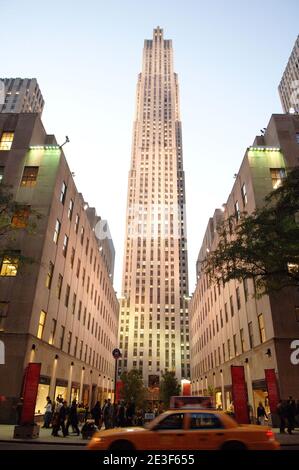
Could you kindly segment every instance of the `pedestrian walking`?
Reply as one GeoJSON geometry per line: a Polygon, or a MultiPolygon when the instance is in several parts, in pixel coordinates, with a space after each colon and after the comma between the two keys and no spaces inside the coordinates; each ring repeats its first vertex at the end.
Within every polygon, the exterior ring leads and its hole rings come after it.
{"type": "Polygon", "coordinates": [[[78,420],[77,405],[76,400],[73,400],[70,408],[69,411],[66,427],[66,433],[68,436],[69,432],[69,427],[71,424],[73,431],[73,433],[77,433],[78,437],[80,435],[80,431],[78,427],[78,420]]]}
{"type": "Polygon", "coordinates": [[[279,417],[280,421],[280,433],[285,433],[286,421],[286,408],[285,403],[281,400],[279,400],[277,407],[276,412],[279,417]]]}
{"type": "Polygon", "coordinates": [[[105,427],[105,429],[108,429],[112,427],[112,423],[113,409],[110,398],[109,400],[105,400],[105,403],[103,409],[103,419],[105,427]]]}
{"type": "Polygon", "coordinates": [[[42,427],[47,429],[50,428],[50,424],[52,419],[52,413],[53,415],[52,409],[53,407],[52,402],[49,396],[47,397],[46,398],[47,402],[45,406],[44,423],[42,427]]]}
{"type": "Polygon", "coordinates": [[[287,429],[287,430],[289,434],[291,434],[295,427],[295,418],[296,408],[296,404],[292,397],[293,396],[289,396],[286,406],[287,429]]]}
{"type": "Polygon", "coordinates": [[[100,424],[102,416],[102,412],[101,408],[100,403],[98,400],[95,405],[91,411],[92,416],[94,420],[96,426],[100,429],[100,424]]]}
{"type": "Polygon", "coordinates": [[[126,414],[125,405],[123,401],[121,401],[119,405],[118,412],[118,426],[123,427],[127,426],[126,425],[126,414]]]}
{"type": "Polygon", "coordinates": [[[259,402],[259,406],[257,408],[257,420],[258,424],[265,426],[265,420],[268,419],[265,409],[262,403],[263,402],[259,402]]]}

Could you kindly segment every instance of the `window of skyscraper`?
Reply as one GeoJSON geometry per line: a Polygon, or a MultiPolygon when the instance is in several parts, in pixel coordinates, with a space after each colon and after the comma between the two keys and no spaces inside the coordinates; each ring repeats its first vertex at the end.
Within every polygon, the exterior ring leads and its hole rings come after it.
{"type": "Polygon", "coordinates": [[[270,170],[272,182],[272,185],[273,189],[276,189],[281,186],[283,180],[286,176],[286,172],[285,168],[271,168],[270,170]]]}
{"type": "Polygon", "coordinates": [[[23,177],[22,175],[21,186],[24,187],[34,187],[36,184],[39,167],[27,166],[25,168],[24,166],[23,177]]]}
{"type": "Polygon", "coordinates": [[[13,142],[14,136],[14,132],[3,132],[0,141],[0,151],[9,151],[11,148],[13,142]]]}
{"type": "Polygon", "coordinates": [[[15,255],[17,254],[11,253],[13,254],[7,254],[3,256],[1,264],[0,276],[7,277],[13,277],[17,275],[19,264],[19,257],[15,255]]]}

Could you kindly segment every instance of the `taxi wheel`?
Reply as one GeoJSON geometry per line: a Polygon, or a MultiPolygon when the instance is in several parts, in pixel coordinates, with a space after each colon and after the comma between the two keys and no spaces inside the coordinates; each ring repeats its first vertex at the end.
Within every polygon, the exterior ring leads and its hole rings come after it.
{"type": "Polygon", "coordinates": [[[112,443],[109,448],[110,451],[115,451],[119,450],[123,451],[127,450],[130,451],[135,449],[133,445],[133,444],[128,441],[124,440],[120,440],[112,443]]]}
{"type": "Polygon", "coordinates": [[[242,451],[247,450],[247,447],[242,442],[236,441],[229,441],[231,442],[224,443],[222,447],[221,446],[221,450],[244,450],[242,451]]]}

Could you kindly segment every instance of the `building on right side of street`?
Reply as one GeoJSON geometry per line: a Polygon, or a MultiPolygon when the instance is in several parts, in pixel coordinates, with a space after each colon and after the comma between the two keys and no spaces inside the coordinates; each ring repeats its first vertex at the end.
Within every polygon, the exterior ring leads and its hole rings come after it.
{"type": "Polygon", "coordinates": [[[285,113],[293,112],[298,113],[299,111],[299,34],[296,40],[291,54],[281,80],[278,88],[281,101],[283,109],[285,113]]]}
{"type": "Polygon", "coordinates": [[[252,279],[243,283],[233,280],[223,286],[208,283],[207,277],[202,270],[202,263],[208,251],[214,251],[218,242],[217,226],[225,217],[245,211],[250,214],[257,208],[263,205],[265,196],[273,190],[286,173],[286,169],[297,166],[299,161],[299,115],[287,114],[283,115],[272,115],[268,126],[247,150],[227,201],[221,209],[216,209],[208,224],[198,258],[196,267],[197,275],[197,284],[189,305],[192,395],[213,393],[216,401],[216,406],[220,406],[224,409],[230,409],[233,400],[231,366],[235,365],[244,367],[248,401],[255,413],[259,402],[263,402],[268,410],[268,394],[265,371],[270,369],[275,372],[281,399],[286,399],[290,395],[299,399],[299,366],[291,363],[291,342],[299,339],[299,294],[292,288],[258,298],[253,297],[254,289],[252,279]]]}

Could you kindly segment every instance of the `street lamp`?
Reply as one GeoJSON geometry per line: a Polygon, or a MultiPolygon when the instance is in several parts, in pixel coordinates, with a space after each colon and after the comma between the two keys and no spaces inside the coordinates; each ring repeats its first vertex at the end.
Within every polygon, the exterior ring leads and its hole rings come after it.
{"type": "Polygon", "coordinates": [[[122,357],[121,352],[118,348],[115,348],[112,352],[112,354],[115,360],[115,369],[114,386],[114,405],[116,402],[116,387],[118,371],[117,367],[118,363],[118,359],[122,357]]]}

